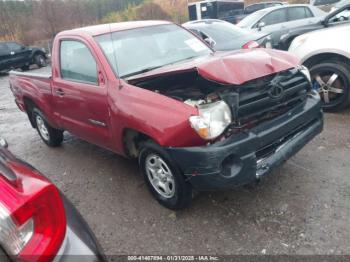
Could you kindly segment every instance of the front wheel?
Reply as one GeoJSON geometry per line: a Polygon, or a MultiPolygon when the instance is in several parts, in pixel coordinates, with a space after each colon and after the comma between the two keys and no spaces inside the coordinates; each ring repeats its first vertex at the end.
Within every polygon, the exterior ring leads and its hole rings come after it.
{"type": "Polygon", "coordinates": [[[143,144],[139,159],[140,167],[147,185],[152,194],[161,205],[173,210],[178,210],[186,207],[192,201],[192,188],[190,184],[186,182],[183,175],[173,163],[167,153],[158,145],[153,142],[148,141],[143,144]]]}
{"type": "Polygon", "coordinates": [[[313,65],[310,69],[312,80],[313,88],[319,92],[322,99],[323,105],[323,109],[326,111],[338,111],[348,106],[350,102],[350,67],[346,64],[342,62],[338,61],[331,61],[313,65]]]}
{"type": "Polygon", "coordinates": [[[63,135],[63,131],[61,130],[56,129],[50,126],[46,120],[43,114],[39,109],[35,108],[34,107],[33,114],[33,115],[37,131],[44,142],[46,144],[51,147],[56,147],[60,146],[63,141],[64,136],[63,135]]]}

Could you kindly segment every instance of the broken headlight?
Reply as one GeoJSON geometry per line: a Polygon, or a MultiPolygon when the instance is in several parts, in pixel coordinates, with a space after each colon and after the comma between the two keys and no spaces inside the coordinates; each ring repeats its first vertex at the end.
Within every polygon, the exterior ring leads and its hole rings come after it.
{"type": "Polygon", "coordinates": [[[232,116],[231,111],[228,105],[223,101],[218,101],[218,102],[207,104],[203,104],[198,106],[199,116],[191,116],[189,120],[192,128],[196,131],[201,138],[208,140],[214,139],[221,135],[232,121],[232,116]]]}
{"type": "Polygon", "coordinates": [[[302,65],[301,64],[298,68],[300,72],[304,74],[304,75],[308,80],[311,84],[311,76],[309,71],[308,68],[302,65]]]}

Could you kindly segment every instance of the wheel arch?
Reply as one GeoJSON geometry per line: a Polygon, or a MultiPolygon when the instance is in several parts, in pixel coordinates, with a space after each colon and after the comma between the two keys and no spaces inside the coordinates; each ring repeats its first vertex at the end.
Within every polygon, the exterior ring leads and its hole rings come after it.
{"type": "Polygon", "coordinates": [[[35,107],[40,109],[36,103],[29,97],[25,96],[24,98],[23,96],[23,101],[25,108],[27,114],[32,127],[35,128],[36,128],[36,122],[34,121],[33,114],[33,110],[35,107]]]}
{"type": "Polygon", "coordinates": [[[140,153],[140,149],[142,142],[144,142],[148,140],[151,140],[157,143],[157,141],[150,136],[145,133],[135,129],[126,127],[123,131],[122,134],[122,143],[123,151],[124,155],[130,158],[136,158],[138,157],[140,153]]]}
{"type": "Polygon", "coordinates": [[[302,64],[309,68],[310,67],[313,65],[317,64],[324,61],[330,61],[330,60],[334,61],[334,60],[347,63],[350,63],[350,58],[342,54],[331,52],[324,52],[326,53],[321,53],[315,54],[309,57],[302,62],[302,64]]]}
{"type": "Polygon", "coordinates": [[[33,50],[32,54],[32,58],[33,60],[35,56],[38,55],[43,55],[46,59],[47,57],[46,53],[41,50],[37,49],[35,50],[33,50]]]}

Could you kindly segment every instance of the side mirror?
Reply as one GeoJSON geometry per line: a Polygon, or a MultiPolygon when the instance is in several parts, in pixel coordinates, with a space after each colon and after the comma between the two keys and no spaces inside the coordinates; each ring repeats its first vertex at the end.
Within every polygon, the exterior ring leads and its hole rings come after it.
{"type": "Polygon", "coordinates": [[[25,46],[21,46],[21,50],[25,50],[27,48],[25,46]]]}
{"type": "Polygon", "coordinates": [[[329,20],[327,19],[325,19],[321,21],[321,24],[326,27],[328,26],[328,24],[329,20]]]}
{"type": "Polygon", "coordinates": [[[208,37],[209,38],[205,38],[204,40],[212,49],[216,44],[216,43],[212,38],[208,37]]]}
{"type": "Polygon", "coordinates": [[[0,147],[7,148],[8,146],[8,144],[6,140],[2,138],[0,138],[0,147]]]}
{"type": "Polygon", "coordinates": [[[257,27],[260,32],[262,28],[266,26],[265,22],[259,22],[257,26],[257,27]]]}

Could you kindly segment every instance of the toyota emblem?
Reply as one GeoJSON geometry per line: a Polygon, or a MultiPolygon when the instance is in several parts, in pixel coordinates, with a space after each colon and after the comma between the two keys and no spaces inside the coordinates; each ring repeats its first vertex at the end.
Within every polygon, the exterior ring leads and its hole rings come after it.
{"type": "Polygon", "coordinates": [[[269,93],[269,96],[273,99],[277,99],[281,98],[284,94],[284,90],[283,87],[277,84],[273,84],[268,93],[269,93]]]}

